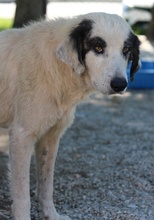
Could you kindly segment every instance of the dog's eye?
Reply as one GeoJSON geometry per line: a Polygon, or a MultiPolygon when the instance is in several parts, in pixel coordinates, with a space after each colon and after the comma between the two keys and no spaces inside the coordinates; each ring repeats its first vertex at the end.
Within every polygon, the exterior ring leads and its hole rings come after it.
{"type": "Polygon", "coordinates": [[[104,48],[100,46],[96,46],[95,48],[95,52],[98,53],[104,53],[104,48]]]}
{"type": "Polygon", "coordinates": [[[130,51],[130,47],[124,47],[123,49],[123,53],[126,54],[130,51]]]}

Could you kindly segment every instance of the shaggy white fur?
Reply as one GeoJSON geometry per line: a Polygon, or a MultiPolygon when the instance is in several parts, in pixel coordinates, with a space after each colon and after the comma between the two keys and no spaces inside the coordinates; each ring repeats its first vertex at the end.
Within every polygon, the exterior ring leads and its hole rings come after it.
{"type": "MultiPolygon", "coordinates": [[[[38,181],[37,190],[37,196],[42,208],[44,219],[53,220],[66,220],[70,218],[59,215],[56,211],[52,200],[53,194],[53,171],[60,138],[68,126],[72,124],[76,104],[86,97],[89,93],[97,90],[105,94],[109,94],[126,91],[127,83],[126,67],[132,54],[135,60],[133,52],[134,43],[130,37],[130,32],[134,36],[128,24],[119,16],[102,13],[92,13],[69,19],[60,19],[49,21],[44,21],[33,23],[21,29],[14,29],[5,31],[0,33],[0,126],[9,128],[10,144],[11,184],[13,203],[12,209],[15,220],[30,220],[29,172],[31,155],[34,145],[36,150],[37,176],[38,181]]],[[[134,69],[138,64],[138,59],[135,65],[134,69]]]]}

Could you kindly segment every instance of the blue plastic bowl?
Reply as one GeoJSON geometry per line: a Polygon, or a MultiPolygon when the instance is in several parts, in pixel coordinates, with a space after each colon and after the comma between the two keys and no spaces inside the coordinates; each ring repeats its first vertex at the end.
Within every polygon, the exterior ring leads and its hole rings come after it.
{"type": "Polygon", "coordinates": [[[139,71],[135,74],[134,81],[132,82],[130,82],[130,65],[127,70],[127,71],[129,87],[131,89],[154,89],[154,61],[148,61],[142,60],[141,63],[141,67],[139,71]]]}

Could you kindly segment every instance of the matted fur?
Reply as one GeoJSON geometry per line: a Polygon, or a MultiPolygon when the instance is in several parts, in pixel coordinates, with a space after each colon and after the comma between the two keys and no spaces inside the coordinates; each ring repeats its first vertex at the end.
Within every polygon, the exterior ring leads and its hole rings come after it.
{"type": "Polygon", "coordinates": [[[29,170],[31,154],[34,147],[36,151],[37,175],[38,182],[37,189],[37,196],[42,208],[44,219],[53,220],[66,220],[70,218],[59,215],[56,211],[52,200],[53,192],[53,175],[54,165],[60,137],[73,120],[76,104],[86,97],[90,93],[97,90],[105,94],[111,94],[124,91],[127,83],[126,68],[129,60],[133,61],[132,77],[138,66],[139,42],[128,25],[123,19],[116,15],[111,15],[103,13],[93,13],[69,19],[60,19],[49,21],[44,21],[33,23],[21,29],[14,29],[5,31],[0,33],[0,126],[9,128],[10,144],[11,184],[13,203],[12,209],[15,220],[30,220],[29,170]],[[96,50],[98,46],[93,44],[98,40],[105,42],[102,54],[96,54],[96,50]],[[125,44],[132,49],[128,54],[123,53],[125,44]],[[130,36],[130,32],[134,36],[133,41],[130,36]],[[123,88],[118,88],[123,83],[123,88]]]}

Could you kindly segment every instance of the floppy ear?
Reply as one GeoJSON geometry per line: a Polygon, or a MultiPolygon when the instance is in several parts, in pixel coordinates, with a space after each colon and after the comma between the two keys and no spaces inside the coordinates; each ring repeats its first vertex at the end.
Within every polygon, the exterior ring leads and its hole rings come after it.
{"type": "Polygon", "coordinates": [[[74,51],[70,42],[67,38],[63,43],[62,41],[62,43],[57,50],[57,57],[62,61],[67,64],[71,66],[71,67],[74,71],[75,73],[79,74],[79,75],[83,73],[85,69],[85,66],[79,62],[78,57],[78,55],[76,51],[74,51]]]}
{"type": "Polygon", "coordinates": [[[129,61],[132,61],[132,63],[130,71],[130,75],[131,83],[134,79],[134,76],[136,72],[140,69],[141,63],[139,58],[140,50],[139,51],[140,42],[137,36],[133,34],[132,33],[132,37],[133,43],[132,48],[130,56],[129,61]]]}
{"type": "Polygon", "coordinates": [[[79,23],[77,27],[73,28],[70,32],[69,36],[67,36],[65,40],[61,43],[57,50],[57,57],[62,61],[67,64],[71,66],[75,73],[80,74],[84,72],[85,68],[85,58],[86,50],[84,46],[85,39],[88,35],[89,34],[91,29],[92,29],[92,21],[90,20],[86,20],[86,19],[79,23]]]}

